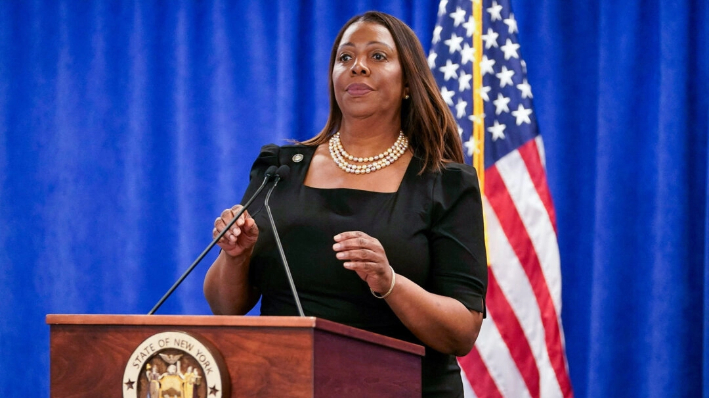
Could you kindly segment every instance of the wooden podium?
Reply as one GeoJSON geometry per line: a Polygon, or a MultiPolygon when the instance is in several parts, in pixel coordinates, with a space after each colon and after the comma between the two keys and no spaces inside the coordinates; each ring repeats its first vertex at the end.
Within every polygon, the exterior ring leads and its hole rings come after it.
{"type": "MultiPolygon", "coordinates": [[[[145,343],[148,339],[173,332],[184,333],[198,339],[219,358],[224,358],[220,366],[224,388],[205,386],[207,392],[190,392],[186,398],[209,398],[224,393],[223,397],[421,397],[421,358],[424,354],[424,347],[321,319],[309,317],[174,316],[138,315],[47,315],[46,321],[50,326],[50,396],[54,398],[83,397],[109,397],[136,396],[139,384],[148,385],[150,374],[146,374],[146,358],[157,358],[163,344],[145,343]],[[126,377],[131,366],[135,366],[135,377],[126,377]]],[[[215,365],[204,361],[202,369],[211,372],[215,365]]],[[[205,361],[197,350],[196,360],[205,361]]]]}

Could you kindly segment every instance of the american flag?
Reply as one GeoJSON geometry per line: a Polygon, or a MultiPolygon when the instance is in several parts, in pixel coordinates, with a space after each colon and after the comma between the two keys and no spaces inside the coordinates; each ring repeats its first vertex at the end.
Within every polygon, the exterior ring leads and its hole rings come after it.
{"type": "Polygon", "coordinates": [[[482,187],[489,263],[489,282],[487,296],[487,316],[476,344],[469,355],[459,358],[467,397],[572,397],[573,393],[568,373],[561,320],[561,286],[560,263],[554,210],[546,179],[543,144],[532,105],[532,92],[526,76],[526,66],[520,55],[517,24],[508,0],[442,0],[439,6],[437,23],[428,60],[443,96],[457,120],[467,162],[477,165],[482,187]],[[478,112],[474,111],[474,93],[478,95],[478,112]]]}

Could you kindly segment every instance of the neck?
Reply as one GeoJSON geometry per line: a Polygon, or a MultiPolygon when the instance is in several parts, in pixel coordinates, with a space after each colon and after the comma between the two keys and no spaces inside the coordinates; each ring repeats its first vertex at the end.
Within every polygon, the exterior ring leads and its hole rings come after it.
{"type": "Polygon", "coordinates": [[[344,119],[340,128],[340,137],[342,144],[351,155],[358,156],[367,156],[381,152],[392,146],[398,137],[400,130],[400,124],[398,120],[394,123],[377,123],[367,120],[359,120],[349,121],[344,119]]]}

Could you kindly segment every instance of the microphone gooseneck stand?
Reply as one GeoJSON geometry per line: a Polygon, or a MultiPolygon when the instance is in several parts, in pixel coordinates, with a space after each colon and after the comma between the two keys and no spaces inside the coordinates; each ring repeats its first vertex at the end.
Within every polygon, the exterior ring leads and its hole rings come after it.
{"type": "Polygon", "coordinates": [[[305,316],[299,299],[291,273],[288,264],[276,227],[269,205],[269,199],[271,194],[280,180],[286,179],[290,171],[289,166],[283,165],[277,169],[275,176],[274,184],[268,192],[265,199],[265,205],[271,227],[273,231],[276,243],[282,260],[292,293],[300,316],[303,317],[305,316]]]}
{"type": "Polygon", "coordinates": [[[222,231],[207,247],[178,280],[173,285],[168,291],[149,312],[148,315],[153,315],[173,292],[202,260],[231,227],[233,226],[236,221],[250,205],[262,190],[277,170],[276,166],[270,166],[266,171],[264,179],[260,186],[243,207],[227,225],[222,231]]]}

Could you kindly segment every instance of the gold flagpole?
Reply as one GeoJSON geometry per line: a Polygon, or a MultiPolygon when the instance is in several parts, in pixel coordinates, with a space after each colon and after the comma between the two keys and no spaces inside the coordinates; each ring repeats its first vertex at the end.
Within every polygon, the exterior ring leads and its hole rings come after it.
{"type": "Polygon", "coordinates": [[[473,35],[474,58],[473,67],[473,135],[475,146],[473,153],[473,166],[476,168],[480,184],[481,194],[484,194],[484,151],[485,145],[484,141],[485,137],[484,132],[484,114],[483,101],[481,96],[482,80],[480,65],[483,56],[482,45],[482,0],[472,0],[473,15],[475,23],[475,27],[473,35]]]}
{"type": "MultiPolygon", "coordinates": [[[[484,108],[481,94],[482,82],[482,77],[480,68],[480,64],[483,55],[482,40],[482,0],[471,0],[475,25],[473,36],[474,59],[473,66],[473,138],[474,140],[473,165],[476,169],[479,180],[481,197],[485,202],[485,176],[484,161],[485,147],[484,108]]],[[[486,252],[489,252],[487,225],[483,211],[484,236],[486,252]]],[[[488,266],[490,266],[488,254],[488,266]]]]}

